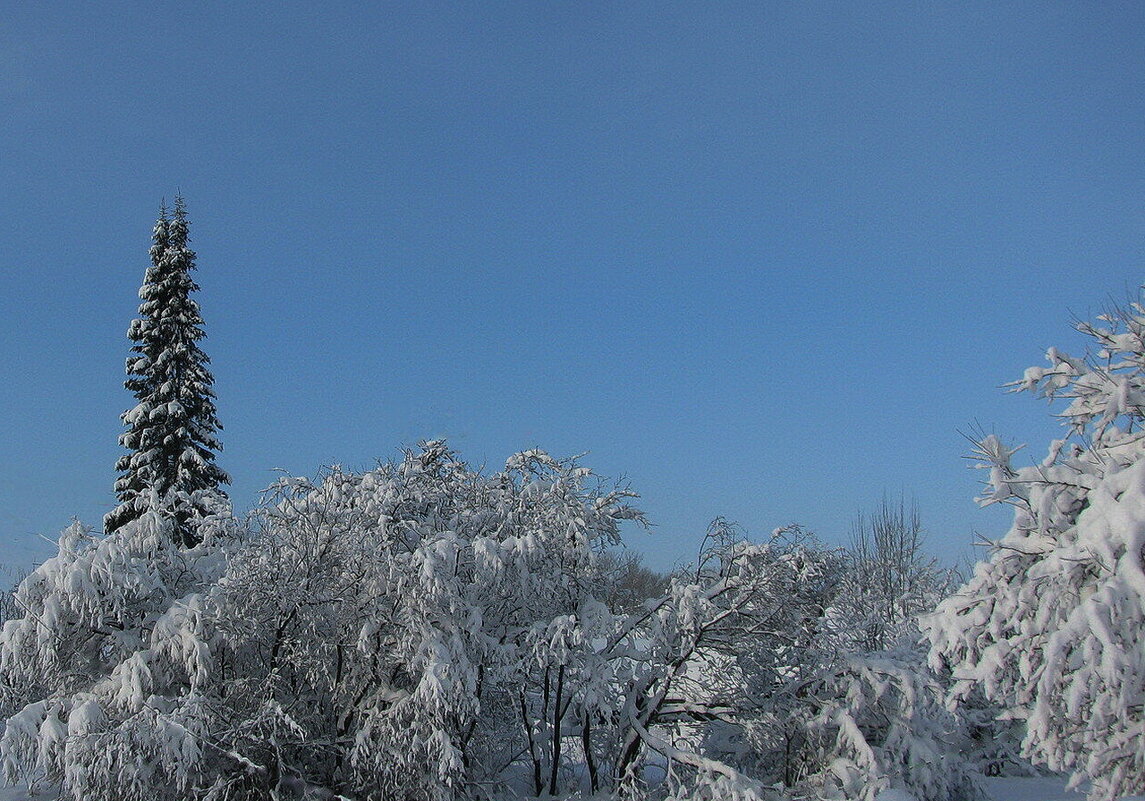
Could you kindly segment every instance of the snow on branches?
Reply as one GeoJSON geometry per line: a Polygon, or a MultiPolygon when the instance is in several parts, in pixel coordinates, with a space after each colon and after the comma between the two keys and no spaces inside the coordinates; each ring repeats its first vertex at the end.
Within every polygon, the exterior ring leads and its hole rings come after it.
{"type": "Polygon", "coordinates": [[[367,473],[330,469],[314,479],[283,477],[243,526],[224,515],[196,518],[192,548],[171,534],[176,522],[155,498],[149,511],[102,537],[75,525],[60,538],[60,553],[24,580],[17,597],[24,616],[7,622],[0,637],[0,701],[10,711],[0,753],[8,776],[38,776],[74,798],[233,801],[309,796],[424,801],[488,798],[506,793],[557,796],[578,792],[612,798],[727,798],[768,801],[814,791],[852,799],[871,797],[870,787],[906,786],[926,801],[958,799],[956,760],[929,771],[924,764],[957,746],[957,726],[921,665],[891,656],[844,653],[856,639],[843,602],[860,604],[844,553],[825,549],[795,525],[754,544],[720,518],[710,527],[694,567],[647,584],[653,597],[618,599],[613,584],[632,570],[616,553],[623,524],[644,522],[630,490],[604,482],[580,464],[533,450],[516,455],[497,473],[475,471],[435,440],[367,473]]]}
{"type": "Polygon", "coordinates": [[[1145,593],[1145,453],[1142,424],[1145,420],[1145,308],[1135,303],[1076,327],[1094,341],[1093,355],[1083,360],[1050,348],[1048,368],[1032,367],[1010,388],[1070,402],[1061,414],[1070,436],[1053,442],[1041,464],[1015,467],[1010,450],[992,435],[981,440],[975,452],[990,475],[981,503],[1005,502],[1014,507],[1014,523],[964,588],[945,601],[926,622],[933,666],[954,672],[953,697],[964,698],[979,684],[990,699],[1012,709],[1011,714],[1026,721],[1025,755],[1053,770],[1072,772],[1074,785],[1089,779],[1094,800],[1141,792],[1145,784],[1145,593]]]}
{"type": "Polygon", "coordinates": [[[7,623],[0,641],[0,670],[20,709],[9,720],[0,750],[8,775],[38,774],[78,798],[264,798],[292,787],[318,786],[364,798],[451,798],[504,779],[507,767],[534,761],[547,787],[568,782],[569,728],[593,751],[595,721],[608,721],[616,697],[603,683],[597,655],[598,631],[612,631],[613,619],[600,601],[607,576],[597,568],[597,552],[618,542],[621,522],[642,519],[627,490],[602,486],[589,470],[536,451],[515,456],[504,471],[487,476],[471,470],[440,442],[431,442],[397,462],[360,475],[333,469],[316,481],[285,478],[271,490],[248,530],[208,531],[209,519],[199,522],[200,545],[183,549],[170,534],[175,521],[156,508],[102,538],[75,526],[61,537],[59,554],[26,579],[18,593],[25,616],[7,623]]]}
{"type": "MultiPolygon", "coordinates": [[[[210,648],[198,637],[198,620],[203,612],[198,591],[218,577],[224,564],[217,546],[181,549],[170,534],[174,521],[153,508],[107,537],[98,537],[76,522],[60,536],[58,554],[27,577],[19,587],[15,597],[25,616],[6,622],[0,637],[0,668],[8,704],[21,707],[8,721],[0,745],[5,774],[10,781],[22,776],[64,783],[76,797],[145,799],[154,797],[152,787],[166,784],[179,791],[187,788],[200,746],[185,712],[196,704],[198,691],[210,675],[210,648]]],[[[201,520],[199,533],[205,542],[213,542],[226,520],[201,520]]]]}
{"type": "Polygon", "coordinates": [[[917,799],[981,799],[983,788],[960,750],[965,740],[962,722],[942,705],[944,690],[914,651],[847,655],[799,688],[805,704],[816,712],[807,723],[808,740],[813,752],[811,762],[822,767],[808,779],[820,799],[851,798],[871,801],[890,788],[905,788],[917,799]]]}

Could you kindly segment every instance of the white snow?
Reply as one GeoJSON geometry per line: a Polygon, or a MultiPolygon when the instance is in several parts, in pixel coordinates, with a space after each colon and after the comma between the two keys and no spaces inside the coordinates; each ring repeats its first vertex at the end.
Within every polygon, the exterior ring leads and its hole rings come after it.
{"type": "Polygon", "coordinates": [[[882,791],[876,798],[875,801],[916,801],[915,797],[904,790],[893,788],[882,791]]]}
{"type": "MultiPolygon", "coordinates": [[[[987,777],[984,782],[993,801],[1082,801],[1085,797],[1084,793],[1066,790],[1066,781],[1064,777],[1047,776],[1043,777],[987,777]]],[[[1132,801],[1127,798],[1122,801],[1132,801]]]]}
{"type": "MultiPolygon", "coordinates": [[[[1083,793],[1065,790],[1066,781],[1063,777],[993,777],[984,779],[992,801],[1081,801],[1085,798],[1083,793]]],[[[0,787],[0,801],[54,801],[57,797],[56,792],[43,791],[34,795],[29,794],[27,786],[22,785],[13,787],[0,787]]],[[[903,790],[891,789],[881,792],[876,801],[913,801],[913,796],[903,790]]],[[[1145,796],[1124,797],[1121,801],[1145,801],[1145,796]]]]}

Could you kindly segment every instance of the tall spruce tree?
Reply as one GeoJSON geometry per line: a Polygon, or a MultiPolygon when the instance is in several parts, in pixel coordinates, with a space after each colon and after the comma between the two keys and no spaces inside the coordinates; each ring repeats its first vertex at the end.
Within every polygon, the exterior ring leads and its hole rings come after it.
{"type": "Polygon", "coordinates": [[[176,521],[175,536],[179,543],[190,548],[200,540],[192,521],[210,512],[226,496],[220,487],[230,479],[215,463],[215,453],[222,449],[215,433],[223,428],[217,419],[208,358],[197,343],[205,336],[198,304],[190,295],[200,288],[190,276],[195,267],[195,253],[187,247],[188,229],[184,200],[177,196],[171,217],[164,205],[154,228],[150,262],[140,292],[139,318],[133,320],[127,334],[134,343],[126,363],[127,379],[124,386],[136,396],[137,404],[121,416],[127,429],[118,440],[129,452],[118,460],[116,468],[120,475],[114,487],[120,504],[104,518],[105,531],[114,531],[155,505],[176,521]]]}

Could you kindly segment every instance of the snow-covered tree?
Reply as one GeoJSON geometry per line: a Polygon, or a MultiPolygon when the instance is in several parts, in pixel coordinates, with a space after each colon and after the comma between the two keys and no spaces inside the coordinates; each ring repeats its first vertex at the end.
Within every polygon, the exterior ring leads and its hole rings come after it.
{"type": "Polygon", "coordinates": [[[102,538],[75,526],[61,538],[60,554],[29,575],[18,592],[25,616],[7,623],[0,638],[0,687],[19,688],[19,709],[7,722],[0,755],[9,776],[35,772],[62,784],[66,797],[93,799],[261,799],[305,792],[341,792],[356,798],[444,799],[470,797],[539,772],[543,791],[577,783],[572,765],[591,764],[604,740],[592,727],[609,725],[616,698],[598,653],[603,636],[614,629],[596,560],[600,549],[617,543],[620,522],[641,517],[628,503],[629,491],[602,487],[588,470],[535,450],[513,457],[503,471],[488,476],[470,469],[441,443],[434,442],[363,475],[334,469],[317,481],[285,479],[276,486],[247,533],[232,531],[225,517],[192,520],[202,541],[190,549],[172,541],[173,519],[155,508],[102,538]]]}
{"type": "MultiPolygon", "coordinates": [[[[7,720],[0,743],[0,756],[7,779],[31,778],[64,785],[74,798],[150,799],[163,797],[154,788],[169,785],[174,798],[188,787],[203,734],[188,712],[202,699],[197,689],[204,684],[210,665],[208,647],[187,634],[191,623],[202,613],[201,592],[218,578],[223,564],[219,548],[210,544],[188,549],[176,545],[172,533],[175,520],[152,509],[103,538],[76,522],[61,534],[58,554],[33,571],[18,587],[16,597],[24,616],[6,622],[0,635],[0,688],[5,706],[17,710],[7,720]]],[[[198,534],[210,543],[221,520],[208,518],[198,521],[198,534]]]]}
{"type": "Polygon", "coordinates": [[[707,751],[768,784],[796,785],[802,777],[806,763],[806,711],[796,689],[815,676],[835,656],[825,615],[834,596],[844,564],[841,550],[824,548],[813,536],[795,524],[776,530],[766,549],[754,557],[769,565],[770,583],[753,605],[769,609],[765,626],[728,627],[719,648],[732,667],[730,692],[724,690],[725,701],[736,714],[710,726],[705,743],[707,751]]]}
{"type": "Polygon", "coordinates": [[[215,454],[222,448],[215,434],[222,428],[217,418],[208,357],[197,344],[205,336],[198,304],[191,296],[199,288],[190,275],[195,268],[195,253],[188,248],[188,226],[183,198],[177,197],[171,218],[164,207],[154,228],[150,262],[140,292],[139,317],[132,322],[127,335],[134,343],[126,363],[128,377],[124,386],[133,393],[138,403],[121,416],[127,429],[120,437],[120,445],[130,451],[119,459],[115,469],[121,474],[114,487],[120,504],[104,518],[105,531],[112,532],[150,509],[159,507],[176,522],[171,534],[184,546],[195,545],[195,529],[190,520],[214,512],[225,496],[220,486],[229,483],[228,475],[215,464],[215,454]]]}
{"type": "Polygon", "coordinates": [[[824,554],[795,527],[779,530],[765,543],[750,543],[728,522],[718,518],[708,530],[695,567],[675,573],[666,596],[646,601],[644,611],[617,620],[618,628],[602,653],[610,658],[620,700],[613,737],[614,775],[629,789],[639,788],[651,765],[664,765],[664,780],[647,788],[675,798],[722,798],[755,799],[774,795],[764,784],[775,777],[760,768],[775,743],[752,741],[751,730],[805,652],[822,608],[824,554]]]}
{"type": "Polygon", "coordinates": [[[1145,310],[1138,302],[1076,327],[1092,341],[1093,353],[1082,359],[1051,348],[1048,353],[1049,367],[1030,367],[1012,389],[1070,401],[1061,414],[1070,434],[1051,443],[1047,457],[1039,465],[1015,466],[1013,452],[992,434],[977,444],[977,454],[990,475],[981,503],[1007,503],[1014,507],[1014,523],[967,583],[926,620],[933,666],[953,671],[955,699],[966,697],[977,687],[1026,723],[1025,755],[1052,770],[1070,772],[1074,783],[1091,780],[1093,800],[1145,791],[1145,460],[1145,310]]]}

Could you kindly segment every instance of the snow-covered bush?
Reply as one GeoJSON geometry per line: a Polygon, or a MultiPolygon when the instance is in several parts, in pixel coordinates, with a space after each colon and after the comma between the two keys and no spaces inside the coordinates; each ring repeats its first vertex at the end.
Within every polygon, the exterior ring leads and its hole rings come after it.
{"type": "Polygon", "coordinates": [[[620,521],[641,519],[624,490],[603,490],[589,470],[533,450],[511,458],[503,472],[487,477],[471,472],[437,442],[391,469],[363,500],[374,499],[380,541],[370,605],[356,640],[361,669],[351,673],[355,740],[348,757],[358,775],[377,783],[384,795],[451,794],[462,785],[500,782],[508,765],[527,764],[537,792],[561,782],[567,729],[591,739],[589,721],[606,715],[596,708],[612,699],[601,685],[608,677],[598,666],[594,644],[612,620],[598,599],[603,593],[595,550],[617,542],[620,521]]]}
{"type": "Polygon", "coordinates": [[[101,538],[74,525],[60,539],[60,553],[28,577],[18,591],[26,616],[6,623],[0,645],[0,666],[6,686],[20,688],[22,708],[8,720],[0,751],[9,777],[34,772],[62,785],[67,796],[88,799],[255,799],[315,786],[361,798],[448,798],[499,785],[519,765],[530,765],[547,790],[565,781],[570,741],[583,737],[585,763],[594,757],[594,722],[612,726],[618,700],[598,647],[617,625],[604,605],[597,551],[617,543],[620,521],[641,518],[625,490],[603,488],[589,470],[535,451],[514,456],[504,471],[488,476],[471,470],[441,443],[432,442],[400,461],[360,475],[334,469],[317,481],[286,478],[275,487],[247,532],[213,533],[202,523],[202,543],[190,549],[175,546],[169,518],[156,509],[101,538]]]}
{"type": "Polygon", "coordinates": [[[945,692],[914,649],[844,657],[798,689],[803,704],[813,712],[807,723],[807,740],[812,756],[808,763],[816,768],[801,782],[822,799],[857,799],[871,801],[886,789],[906,789],[914,798],[938,801],[972,801],[983,796],[973,766],[959,753],[966,740],[962,722],[944,707],[945,692]]]}
{"type": "Polygon", "coordinates": [[[1052,443],[1042,463],[1018,468],[1012,461],[1013,451],[991,435],[979,442],[976,452],[990,473],[982,503],[1008,503],[1014,507],[1014,524],[964,586],[926,620],[933,666],[954,673],[953,697],[964,698],[980,685],[987,696],[1027,723],[1024,754],[1052,770],[1071,772],[1074,784],[1090,779],[1092,799],[1108,799],[1145,790],[1145,487],[1145,308],[1134,304],[1077,327],[1093,341],[1094,353],[1083,360],[1051,348],[1048,368],[1031,367],[1012,389],[1070,401],[1061,415],[1070,435],[1052,443]]]}
{"type": "Polygon", "coordinates": [[[98,537],[76,522],[60,536],[58,555],[48,560],[22,582],[15,596],[25,616],[6,622],[0,637],[0,672],[8,703],[20,708],[7,722],[0,747],[7,778],[36,778],[63,783],[79,798],[153,798],[149,786],[169,784],[182,791],[189,777],[182,767],[201,749],[192,724],[185,721],[187,707],[195,704],[197,691],[209,674],[209,654],[205,644],[184,636],[187,620],[201,613],[201,591],[222,574],[223,562],[216,529],[227,525],[224,518],[201,521],[202,546],[184,550],[173,544],[172,519],[154,508],[108,537],[98,537]]]}

